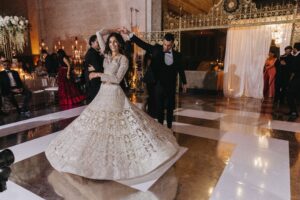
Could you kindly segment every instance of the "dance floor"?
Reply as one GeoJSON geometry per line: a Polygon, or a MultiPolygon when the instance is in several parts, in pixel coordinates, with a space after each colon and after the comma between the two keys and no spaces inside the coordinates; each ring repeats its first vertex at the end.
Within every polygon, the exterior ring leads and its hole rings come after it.
{"type": "Polygon", "coordinates": [[[78,176],[58,172],[52,168],[45,157],[44,150],[52,139],[81,113],[85,106],[63,111],[56,108],[37,111],[33,118],[24,120],[9,118],[0,120],[0,149],[10,148],[14,152],[16,160],[11,167],[12,172],[7,183],[7,190],[0,194],[0,200],[33,200],[42,199],[57,200],[61,199],[78,200],[136,200],[207,200],[229,200],[233,199],[254,200],[258,199],[269,200],[277,200],[300,199],[300,126],[299,122],[286,122],[287,117],[280,111],[273,109],[271,101],[262,102],[256,99],[248,98],[228,99],[220,96],[198,95],[185,95],[178,98],[173,131],[183,151],[167,166],[152,176],[151,184],[146,181],[137,183],[89,180],[78,176]]]}

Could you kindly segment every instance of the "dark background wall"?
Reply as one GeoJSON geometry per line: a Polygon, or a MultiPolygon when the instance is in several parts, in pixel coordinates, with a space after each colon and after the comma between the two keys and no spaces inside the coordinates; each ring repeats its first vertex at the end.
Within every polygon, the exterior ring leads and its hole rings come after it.
{"type": "Polygon", "coordinates": [[[191,31],[183,32],[181,39],[181,51],[186,69],[195,70],[202,61],[211,61],[222,60],[224,59],[226,43],[226,39],[227,29],[218,29],[217,30],[213,30],[191,31]]]}

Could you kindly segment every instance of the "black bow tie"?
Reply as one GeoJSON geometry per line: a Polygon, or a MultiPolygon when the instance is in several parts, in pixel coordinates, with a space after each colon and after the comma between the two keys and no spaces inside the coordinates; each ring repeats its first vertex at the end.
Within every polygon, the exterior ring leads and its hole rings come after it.
{"type": "Polygon", "coordinates": [[[171,54],[173,52],[169,51],[164,53],[168,54],[171,54]]]}

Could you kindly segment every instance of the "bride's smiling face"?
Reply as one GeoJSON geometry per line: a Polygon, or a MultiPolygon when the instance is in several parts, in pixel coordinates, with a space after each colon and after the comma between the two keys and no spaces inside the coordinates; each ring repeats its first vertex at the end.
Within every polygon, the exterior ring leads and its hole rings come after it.
{"type": "Polygon", "coordinates": [[[119,46],[120,46],[117,40],[113,35],[111,38],[110,36],[109,43],[109,47],[112,53],[119,53],[119,46]]]}

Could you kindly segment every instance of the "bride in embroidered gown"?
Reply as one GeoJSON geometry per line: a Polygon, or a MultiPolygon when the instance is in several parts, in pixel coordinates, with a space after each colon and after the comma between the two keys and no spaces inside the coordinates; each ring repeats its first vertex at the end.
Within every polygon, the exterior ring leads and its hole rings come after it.
{"type": "Polygon", "coordinates": [[[102,83],[101,87],[96,97],[81,114],[81,115],[62,131],[58,135],[50,144],[46,150],[46,157],[54,168],[59,171],[75,174],[92,179],[107,180],[112,180],[129,179],[142,176],[152,171],[172,158],[177,154],[179,147],[170,129],[164,127],[130,102],[119,85],[128,68],[128,59],[123,55],[124,43],[122,36],[118,33],[111,33],[108,37],[105,45],[103,35],[110,33],[104,30],[96,33],[101,49],[105,52],[105,57],[103,65],[104,69],[104,73],[95,73],[90,76],[101,76],[102,83]]]}

